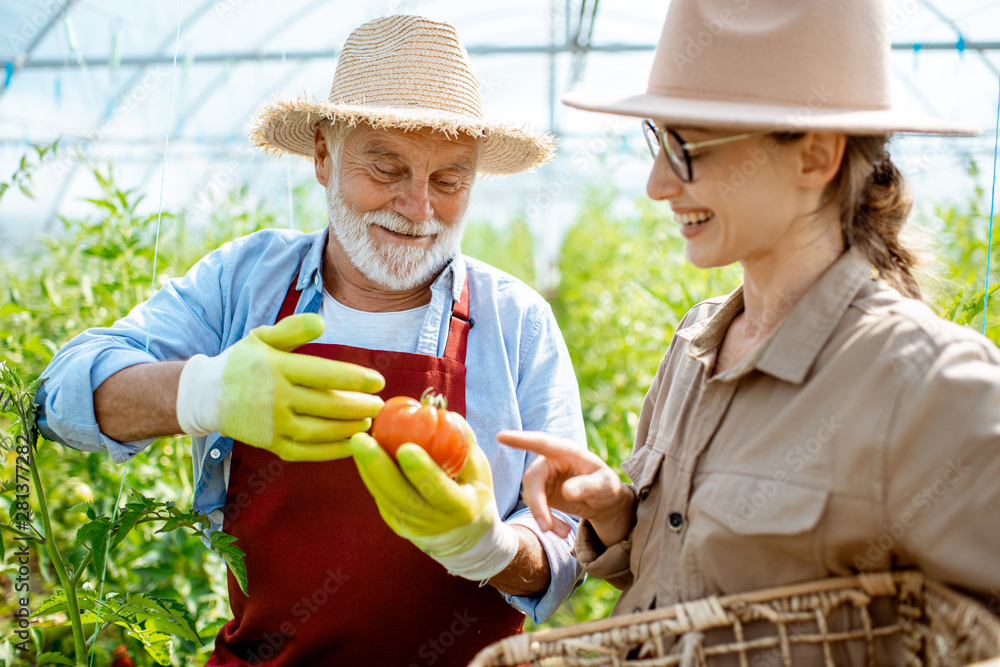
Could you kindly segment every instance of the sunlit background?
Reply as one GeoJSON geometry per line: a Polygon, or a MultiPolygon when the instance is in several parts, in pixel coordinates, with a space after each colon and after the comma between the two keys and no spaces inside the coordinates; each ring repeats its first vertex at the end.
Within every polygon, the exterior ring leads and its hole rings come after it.
{"type": "MultiPolygon", "coordinates": [[[[577,374],[589,448],[618,471],[633,447],[642,401],[679,321],[697,301],[731,291],[741,277],[737,266],[705,272],[686,263],[682,240],[666,206],[644,199],[650,159],[638,120],[583,112],[559,104],[562,93],[577,88],[617,88],[629,93],[644,91],[667,0],[356,1],[324,0],[0,0],[0,360],[27,384],[41,375],[57,349],[86,327],[108,326],[210,250],[239,234],[275,225],[314,230],[326,225],[325,202],[308,159],[269,157],[247,144],[247,124],[258,105],[279,93],[326,98],[340,49],[351,30],[375,16],[410,12],[455,24],[481,80],[488,115],[558,136],[560,156],[534,173],[482,180],[475,186],[463,248],[538,287],[553,308],[577,374]],[[59,150],[39,153],[58,139],[59,150]],[[155,235],[160,209],[163,235],[155,235]]],[[[915,187],[919,225],[926,230],[938,263],[922,276],[927,302],[945,318],[985,332],[1000,344],[1000,297],[995,293],[984,316],[984,285],[1000,286],[1000,224],[993,237],[992,273],[986,270],[1000,74],[1000,0],[893,0],[887,6],[895,100],[901,108],[981,126],[985,133],[971,138],[904,137],[895,140],[891,153],[915,187]]],[[[173,646],[173,665],[204,665],[218,629],[230,618],[225,565],[190,532],[156,533],[156,523],[144,523],[114,550],[104,569],[80,567],[79,590],[161,595],[183,606],[199,636],[144,634],[113,624],[90,646],[98,664],[109,664],[112,651],[125,640],[140,667],[173,646]]],[[[190,448],[186,438],[163,438],[121,470],[100,453],[86,454],[55,446],[38,447],[37,458],[54,526],[51,544],[80,564],[90,546],[79,543],[81,529],[113,514],[122,488],[187,511],[194,497],[190,448]]],[[[547,624],[562,625],[608,617],[620,593],[610,585],[591,577],[547,624]]],[[[68,653],[74,649],[64,612],[44,614],[33,632],[39,650],[68,653]]],[[[5,629],[16,601],[0,601],[0,667],[14,663],[12,634],[5,629]]],[[[34,580],[33,604],[55,591],[55,580],[34,580]]],[[[0,584],[9,586],[17,566],[10,558],[0,566],[0,584]]],[[[10,421],[0,413],[0,435],[10,432],[10,421]]]]}
{"type": "MultiPolygon", "coordinates": [[[[518,215],[528,220],[541,258],[554,254],[562,232],[573,218],[583,187],[609,183],[617,188],[616,207],[631,207],[643,193],[650,161],[636,120],[586,113],[560,105],[559,96],[574,88],[613,88],[642,92],[668,2],[643,0],[533,0],[442,2],[429,1],[263,0],[1,0],[0,17],[0,181],[8,180],[30,144],[43,145],[59,139],[63,157],[35,173],[34,200],[13,191],[3,203],[0,225],[4,249],[58,228],[58,213],[77,213],[98,187],[77,154],[97,163],[113,161],[118,183],[147,194],[143,207],[155,213],[161,202],[165,210],[185,211],[191,225],[198,225],[220,194],[242,184],[282,211],[289,226],[312,230],[324,224],[321,189],[314,188],[315,207],[295,207],[290,191],[314,183],[308,160],[270,157],[248,146],[246,122],[261,102],[280,92],[326,98],[342,44],[352,29],[375,16],[408,12],[454,23],[465,42],[483,86],[488,114],[558,136],[560,157],[534,173],[486,180],[477,185],[469,218],[502,226],[518,215]]],[[[970,140],[913,137],[897,140],[894,155],[915,186],[918,202],[966,198],[976,183],[990,190],[1000,68],[1000,2],[993,0],[891,0],[887,11],[893,44],[894,97],[902,107],[980,125],[986,133],[970,140]],[[973,160],[980,175],[968,176],[973,160]]]]}

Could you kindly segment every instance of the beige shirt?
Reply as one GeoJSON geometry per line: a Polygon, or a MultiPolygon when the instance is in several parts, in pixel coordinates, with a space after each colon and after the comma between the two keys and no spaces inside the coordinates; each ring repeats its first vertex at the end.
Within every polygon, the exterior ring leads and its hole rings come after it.
{"type": "Polygon", "coordinates": [[[645,399],[633,454],[623,466],[638,497],[636,525],[626,541],[604,548],[586,522],[579,531],[576,553],[587,572],[625,589],[614,613],[627,613],[694,599],[871,570],[918,567],[932,577],[978,593],[1000,611],[1000,353],[987,339],[964,327],[937,318],[925,304],[904,297],[871,275],[871,266],[853,250],[842,256],[802,297],[776,331],[740,365],[715,376],[710,376],[728,325],[743,308],[742,290],[701,303],[684,316],[645,399]]]}

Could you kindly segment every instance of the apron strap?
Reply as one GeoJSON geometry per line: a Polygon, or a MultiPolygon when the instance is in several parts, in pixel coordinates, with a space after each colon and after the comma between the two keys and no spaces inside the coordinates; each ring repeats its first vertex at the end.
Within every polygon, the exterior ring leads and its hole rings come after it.
{"type": "Polygon", "coordinates": [[[450,327],[444,357],[456,361],[464,366],[466,358],[468,334],[474,323],[470,316],[469,280],[467,275],[459,300],[453,304],[450,327]]]}
{"type": "Polygon", "coordinates": [[[299,293],[294,290],[298,280],[298,273],[291,283],[289,287],[276,319],[276,323],[293,314],[297,305],[299,293]]]}
{"type": "MultiPolygon", "coordinates": [[[[465,365],[468,335],[474,323],[470,316],[469,280],[466,276],[459,301],[453,303],[449,332],[444,357],[465,365]]],[[[279,311],[276,321],[280,321],[293,314],[297,305],[299,294],[295,289],[298,279],[298,275],[291,283],[279,311]]]]}

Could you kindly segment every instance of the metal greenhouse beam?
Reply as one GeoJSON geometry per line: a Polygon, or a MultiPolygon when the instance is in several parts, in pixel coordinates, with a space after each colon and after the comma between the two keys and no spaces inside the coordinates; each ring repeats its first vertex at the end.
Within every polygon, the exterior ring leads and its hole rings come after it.
{"type": "MultiPolygon", "coordinates": [[[[955,48],[961,51],[965,48],[969,48],[966,42],[965,37],[958,25],[957,22],[943,12],[928,0],[917,0],[940,20],[950,27],[955,33],[958,39],[955,48]]],[[[974,49],[979,57],[995,77],[1000,75],[1000,70],[988,58],[983,50],[978,49],[974,49]]]]}
{"type": "MultiPolygon", "coordinates": [[[[656,44],[622,44],[576,45],[561,45],[507,46],[471,46],[466,49],[470,55],[543,54],[610,52],[647,52],[655,50],[656,44]]],[[[193,64],[211,64],[253,61],[281,61],[284,55],[285,60],[304,60],[336,58],[340,53],[337,49],[323,50],[274,52],[241,52],[200,54],[192,55],[189,62],[193,64]]],[[[952,51],[959,50],[955,42],[900,42],[891,44],[894,50],[952,51]]],[[[171,65],[173,61],[171,54],[137,57],[121,57],[118,62],[119,66],[171,65]]],[[[58,69],[75,68],[79,65],[55,59],[27,61],[22,69],[58,69]]],[[[976,51],[1000,51],[1000,41],[965,42],[963,50],[976,51]]],[[[106,67],[111,65],[111,58],[93,58],[86,61],[88,67],[106,67]]]]}
{"type": "MultiPolygon", "coordinates": [[[[50,31],[58,20],[64,16],[75,0],[66,0],[58,11],[54,12],[47,22],[38,31],[32,40],[22,52],[18,54],[8,66],[12,68],[11,76],[19,70],[23,68],[26,63],[30,61],[31,54],[43,39],[50,31]]],[[[2,86],[0,89],[0,96],[1,98],[9,86],[2,86]]],[[[13,32],[8,34],[8,39],[13,39],[11,36],[13,32]]]]}
{"type": "MultiPolygon", "coordinates": [[[[99,132],[87,143],[88,147],[101,142],[106,134],[113,117],[122,99],[133,91],[144,79],[148,75],[147,70],[141,68],[123,85],[118,90],[113,97],[107,109],[95,125],[99,132]]],[[[53,201],[48,220],[54,220],[64,198],[68,192],[80,164],[78,161],[73,163],[69,173],[65,178],[53,201]]],[[[178,27],[178,33],[185,33],[195,23],[215,4],[215,0],[205,0],[202,4],[192,11],[184,21],[178,27]]],[[[165,62],[172,65],[174,61],[171,46],[176,39],[174,35],[170,35],[157,46],[158,58],[164,58],[165,62]]],[[[23,69],[31,69],[35,63],[44,61],[31,61],[24,63],[23,69]]],[[[111,62],[110,57],[99,61],[99,66],[109,66],[111,62]]],[[[86,61],[87,67],[91,66],[91,61],[86,61]]]]}
{"type": "MultiPolygon", "coordinates": [[[[264,45],[273,39],[281,38],[288,27],[294,25],[328,3],[330,0],[314,0],[311,4],[307,5],[294,14],[287,16],[250,46],[255,53],[264,45]]],[[[173,127],[184,127],[189,119],[205,107],[211,98],[224,90],[223,84],[228,75],[224,70],[212,79],[199,94],[195,95],[195,100],[178,117],[173,127]]],[[[285,68],[280,78],[279,83],[289,79],[302,68],[307,66],[307,61],[296,61],[299,63],[294,67],[285,68]]],[[[153,168],[149,166],[139,181],[145,184],[153,173],[153,168]]],[[[242,116],[243,119],[249,117],[256,105],[242,116]]],[[[159,159],[163,159],[161,151],[159,159]]],[[[271,86],[268,90],[278,87],[271,86]]]]}

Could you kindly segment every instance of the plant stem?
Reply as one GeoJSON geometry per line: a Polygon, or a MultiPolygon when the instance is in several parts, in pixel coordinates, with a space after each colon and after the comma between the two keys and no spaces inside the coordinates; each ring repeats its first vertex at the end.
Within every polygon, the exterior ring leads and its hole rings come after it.
{"type": "Polygon", "coordinates": [[[19,529],[13,526],[5,524],[0,524],[0,529],[6,530],[19,536],[26,539],[42,544],[43,544],[47,541],[43,538],[19,529]]]}
{"type": "Polygon", "coordinates": [[[74,591],[79,581],[93,557],[93,552],[89,551],[73,574],[71,583],[74,591]]]}
{"type": "MultiPolygon", "coordinates": [[[[36,433],[22,432],[28,444],[29,456],[29,465],[39,506],[39,513],[42,517],[45,539],[44,546],[56,570],[57,575],[66,595],[68,615],[72,626],[75,650],[75,660],[78,667],[86,667],[87,650],[75,584],[75,578],[71,579],[67,571],[65,561],[55,542],[55,536],[52,528],[44,491],[35,457],[36,433]]],[[[22,414],[21,428],[27,431],[29,422],[22,414]]]]}

